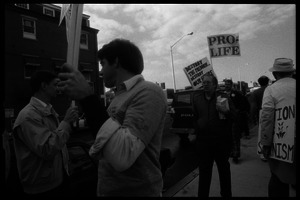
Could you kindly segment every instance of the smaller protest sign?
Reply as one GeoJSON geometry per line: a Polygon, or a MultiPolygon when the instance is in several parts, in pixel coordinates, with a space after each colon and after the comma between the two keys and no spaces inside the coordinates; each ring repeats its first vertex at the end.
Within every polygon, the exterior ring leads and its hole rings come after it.
{"type": "Polygon", "coordinates": [[[215,77],[215,74],[212,67],[209,62],[207,58],[206,57],[188,66],[183,69],[193,89],[197,89],[201,87],[202,86],[203,76],[205,74],[210,73],[214,75],[215,77]]]}
{"type": "MultiPolygon", "coordinates": [[[[292,103],[286,104],[286,101],[285,104],[280,103],[276,106],[275,111],[275,121],[274,126],[273,141],[271,147],[271,151],[270,158],[271,158],[291,163],[294,161],[295,148],[294,144],[295,138],[295,122],[296,108],[295,104],[291,102],[292,103]]],[[[262,155],[262,145],[260,140],[261,136],[261,122],[259,123],[258,136],[257,153],[262,155]]],[[[261,116],[261,111],[260,114],[261,116]]]]}

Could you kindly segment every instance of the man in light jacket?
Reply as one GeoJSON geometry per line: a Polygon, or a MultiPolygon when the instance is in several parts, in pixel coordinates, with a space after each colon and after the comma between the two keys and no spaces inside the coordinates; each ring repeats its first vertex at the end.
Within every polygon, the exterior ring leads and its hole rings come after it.
{"type": "Polygon", "coordinates": [[[295,123],[296,107],[296,80],[292,78],[292,75],[295,70],[293,67],[293,60],[286,58],[276,58],[273,67],[269,69],[272,73],[276,80],[276,82],[266,88],[264,93],[262,105],[262,111],[260,120],[261,130],[261,143],[263,146],[263,154],[268,160],[271,172],[271,177],[269,182],[268,191],[269,197],[289,197],[289,185],[296,185],[296,139],[296,127],[295,123]],[[290,156],[293,156],[292,163],[284,160],[278,160],[279,157],[283,158],[284,149],[280,150],[284,146],[278,148],[274,142],[274,139],[280,140],[289,136],[294,142],[294,146],[290,149],[292,149],[290,156]],[[275,147],[277,152],[275,156],[278,159],[271,158],[270,155],[273,148],[275,147]],[[286,111],[286,106],[291,113],[288,115],[286,111]],[[290,124],[287,126],[287,117],[290,124]],[[279,155],[279,150],[282,154],[283,155],[279,155]]]}
{"type": "Polygon", "coordinates": [[[58,196],[62,196],[67,187],[68,173],[68,153],[66,143],[70,137],[71,127],[71,123],[78,119],[77,107],[70,107],[67,111],[64,118],[60,123],[58,120],[58,115],[54,110],[50,102],[56,97],[57,87],[59,80],[56,75],[48,71],[37,71],[32,77],[30,82],[34,94],[31,98],[29,103],[20,111],[13,127],[13,136],[15,153],[20,180],[25,194],[29,196],[45,197],[58,196]]]}

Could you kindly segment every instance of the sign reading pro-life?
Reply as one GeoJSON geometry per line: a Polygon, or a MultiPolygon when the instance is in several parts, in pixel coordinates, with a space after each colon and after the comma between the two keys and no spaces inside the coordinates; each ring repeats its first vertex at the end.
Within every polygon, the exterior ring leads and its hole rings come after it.
{"type": "Polygon", "coordinates": [[[197,89],[201,87],[202,86],[203,76],[204,74],[209,73],[213,74],[215,77],[215,74],[212,67],[209,62],[207,58],[206,57],[188,66],[183,69],[193,89],[197,89]]]}
{"type": "Polygon", "coordinates": [[[219,35],[209,36],[207,37],[208,41],[209,52],[212,59],[214,57],[231,56],[240,56],[239,36],[238,34],[221,34],[223,35],[219,35]]]}

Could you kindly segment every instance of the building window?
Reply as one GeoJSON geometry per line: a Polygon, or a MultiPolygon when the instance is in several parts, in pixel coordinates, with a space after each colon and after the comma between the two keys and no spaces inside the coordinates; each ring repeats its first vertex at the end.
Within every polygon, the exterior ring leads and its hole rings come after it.
{"type": "Polygon", "coordinates": [[[36,72],[39,66],[40,68],[40,64],[34,63],[25,63],[24,70],[24,78],[27,79],[32,78],[30,77],[34,74],[35,70],[36,72]]]}
{"type": "Polygon", "coordinates": [[[81,33],[80,42],[80,48],[84,49],[88,49],[88,34],[86,33],[81,33]]]}
{"type": "Polygon", "coordinates": [[[29,9],[29,4],[15,4],[15,6],[20,7],[25,9],[29,9]]]}
{"type": "Polygon", "coordinates": [[[90,27],[89,20],[87,19],[83,19],[82,22],[83,26],[85,26],[90,27]]]}
{"type": "Polygon", "coordinates": [[[55,17],[55,13],[54,9],[49,8],[45,7],[43,7],[43,14],[53,17],[55,17]]]}
{"type": "Polygon", "coordinates": [[[27,18],[23,18],[22,20],[23,30],[23,37],[26,38],[32,39],[36,39],[36,24],[35,20],[27,18]]]}

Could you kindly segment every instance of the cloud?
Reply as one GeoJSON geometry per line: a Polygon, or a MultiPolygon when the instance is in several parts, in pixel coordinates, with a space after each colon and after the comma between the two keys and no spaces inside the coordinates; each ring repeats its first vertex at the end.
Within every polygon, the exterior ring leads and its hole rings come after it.
{"type": "Polygon", "coordinates": [[[107,13],[112,11],[116,9],[122,5],[116,4],[84,4],[84,11],[91,14],[96,15],[107,14],[107,13]]]}
{"type": "Polygon", "coordinates": [[[126,5],[123,10],[126,14],[133,16],[134,20],[137,24],[146,28],[149,30],[151,30],[155,29],[164,23],[163,6],[158,5],[140,4],[129,4],[131,5],[126,5]]]}
{"type": "Polygon", "coordinates": [[[90,21],[91,27],[95,28],[99,30],[98,37],[98,46],[102,47],[101,46],[109,41],[118,37],[125,37],[130,34],[134,33],[134,29],[131,25],[122,23],[116,19],[108,18],[106,17],[106,13],[110,12],[117,13],[116,9],[121,6],[119,5],[108,5],[104,4],[98,5],[100,4],[94,5],[95,4],[91,5],[86,5],[84,6],[86,14],[91,15],[90,21]]]}
{"type": "MultiPolygon", "coordinates": [[[[207,36],[228,33],[239,33],[241,43],[258,37],[263,32],[282,24],[292,16],[295,16],[295,5],[283,4],[284,5],[274,4],[151,4],[100,4],[84,5],[84,14],[91,15],[90,21],[91,27],[99,29],[98,38],[99,47],[117,37],[123,37],[134,41],[140,48],[144,56],[145,64],[145,69],[144,73],[155,77],[159,74],[163,76],[170,73],[171,60],[170,55],[170,46],[175,43],[178,39],[190,32],[194,32],[193,36],[186,36],[174,47],[173,52],[175,71],[175,75],[182,75],[182,68],[208,55],[207,36]]],[[[170,87],[173,80],[168,79],[170,87]]],[[[178,80],[186,81],[185,78],[178,78],[178,80]]]]}
{"type": "Polygon", "coordinates": [[[146,30],[146,28],[142,25],[140,26],[139,27],[139,31],[141,32],[145,32],[146,30]]]}

